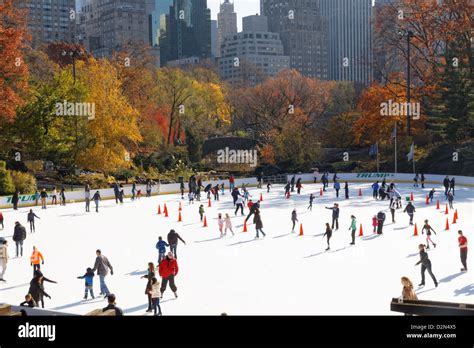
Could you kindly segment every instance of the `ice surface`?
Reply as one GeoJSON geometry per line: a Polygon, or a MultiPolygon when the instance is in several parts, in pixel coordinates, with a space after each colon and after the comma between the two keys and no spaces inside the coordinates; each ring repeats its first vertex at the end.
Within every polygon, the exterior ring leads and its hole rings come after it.
{"type": "MultiPolygon", "coordinates": [[[[401,294],[400,276],[407,276],[414,282],[419,299],[474,303],[473,252],[469,251],[468,260],[469,273],[462,273],[456,232],[461,228],[469,241],[471,250],[474,242],[474,196],[472,188],[457,186],[454,206],[458,211],[459,221],[452,226],[453,212],[446,216],[443,188],[438,185],[434,201],[441,200],[441,210],[435,210],[435,204],[425,205],[425,198],[431,188],[417,189],[408,184],[397,184],[404,198],[414,192],[415,218],[420,235],[415,238],[407,215],[397,209],[395,225],[391,223],[388,201],[375,201],[371,196],[370,184],[350,184],[350,200],[345,200],[343,188],[337,200],[332,185],[323,197],[319,196],[320,184],[305,184],[301,195],[293,194],[290,199],[284,199],[282,185],[275,185],[268,195],[265,189],[249,189],[255,201],[263,193],[261,213],[266,239],[256,240],[253,223],[248,224],[249,233],[242,233],[243,217],[234,217],[232,200],[229,191],[209,208],[203,199],[209,228],[203,228],[199,220],[198,202],[191,206],[183,199],[182,223],[177,223],[179,195],[162,195],[133,202],[129,199],[122,205],[116,205],[114,201],[102,201],[98,215],[92,202],[90,214],[85,212],[84,203],[69,204],[65,207],[34,208],[35,213],[42,218],[36,222],[37,233],[31,235],[26,221],[27,207],[16,211],[4,210],[5,227],[0,236],[8,237],[10,258],[5,278],[8,282],[0,285],[0,301],[19,305],[27,291],[32,275],[29,257],[35,244],[46,258],[42,270],[46,277],[56,280],[58,284],[45,283],[46,290],[53,298],[45,300],[46,308],[72,313],[83,314],[106,305],[106,299],[83,301],[84,281],[75,278],[94,265],[96,249],[100,248],[114,266],[115,275],[105,278],[109,288],[117,297],[117,303],[127,315],[144,315],[147,305],[145,290],[146,280],[139,278],[144,274],[149,261],[157,262],[156,243],[159,235],[165,239],[170,229],[174,228],[187,243],[178,245],[179,274],[176,278],[179,296],[176,300],[168,287],[161,304],[164,315],[218,315],[225,312],[231,315],[390,315],[390,299],[401,294]],[[417,245],[426,241],[420,230],[424,219],[428,219],[438,234],[431,237],[439,245],[429,253],[434,273],[440,283],[437,289],[427,273],[426,287],[419,289],[420,267],[414,265],[419,259],[417,245]],[[325,222],[331,222],[331,211],[323,208],[340,202],[340,229],[333,234],[330,252],[326,252],[325,222]],[[23,258],[15,258],[15,245],[11,239],[15,220],[20,221],[28,230],[23,258]],[[230,213],[237,236],[220,239],[217,224],[217,212],[230,213]],[[387,218],[383,236],[372,235],[372,216],[384,209],[387,218]],[[355,246],[350,246],[350,217],[352,213],[363,226],[364,237],[357,237],[355,246]],[[293,207],[297,208],[299,221],[303,223],[304,237],[292,232],[290,218],[293,207]],[[157,206],[167,202],[170,218],[157,214],[157,206]],[[307,211],[310,192],[317,194],[312,212],[307,211]],[[447,216],[451,230],[444,231],[447,216]],[[363,191],[363,197],[356,196],[360,187],[363,191]]],[[[94,276],[94,293],[99,294],[99,278],[94,276]]]]}

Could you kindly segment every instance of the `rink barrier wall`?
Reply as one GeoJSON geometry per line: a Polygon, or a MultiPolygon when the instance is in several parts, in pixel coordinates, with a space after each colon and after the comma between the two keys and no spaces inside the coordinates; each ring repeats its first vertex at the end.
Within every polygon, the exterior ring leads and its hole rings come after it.
{"type": "MultiPolygon", "coordinates": [[[[393,173],[337,173],[339,183],[350,182],[362,182],[373,183],[377,181],[381,182],[385,178],[387,183],[393,182],[398,183],[412,183],[415,176],[415,174],[393,173]]],[[[474,177],[449,175],[449,178],[455,177],[456,185],[463,186],[474,187],[474,177]]],[[[443,181],[446,176],[444,175],[437,175],[425,174],[425,186],[430,184],[443,185],[443,181]]],[[[305,173],[303,174],[295,174],[296,179],[301,178],[303,183],[313,183],[314,179],[314,173],[305,173]]],[[[319,173],[317,178],[320,184],[323,173],[319,173]]],[[[329,181],[331,184],[334,173],[329,173],[329,181]]],[[[287,180],[290,181],[294,174],[287,175],[287,180]]],[[[344,189],[342,185],[340,189],[344,189]]],[[[418,184],[421,184],[420,180],[418,184]]]]}
{"type": "MultiPolygon", "coordinates": [[[[161,184],[159,187],[159,191],[157,185],[152,186],[152,196],[172,194],[180,193],[180,183],[175,183],[171,184],[161,184]]],[[[85,202],[84,192],[83,190],[79,191],[66,191],[66,203],[85,202]]],[[[25,195],[20,195],[18,207],[24,207],[35,206],[35,198],[34,194],[27,194],[25,195]]],[[[99,191],[102,200],[108,200],[115,199],[114,191],[112,187],[107,189],[91,190],[91,198],[96,191],[99,191]]],[[[250,187],[252,186],[256,186],[257,182],[256,177],[251,177],[249,178],[243,178],[235,179],[235,185],[238,186],[245,184],[250,187]]],[[[5,209],[12,208],[11,200],[13,196],[0,196],[0,209],[5,209]]],[[[215,186],[217,184],[221,185],[223,182],[225,185],[225,189],[229,190],[229,184],[228,180],[215,180],[202,182],[204,187],[211,183],[215,186]]],[[[126,199],[132,197],[131,186],[123,187],[126,199]]],[[[142,197],[146,197],[146,185],[137,185],[136,188],[142,191],[142,197]]],[[[185,191],[186,199],[188,191],[187,183],[185,183],[185,191]]],[[[47,198],[48,205],[51,205],[51,197],[47,198]]],[[[58,191],[57,199],[59,200],[60,191],[58,191]]],[[[49,196],[52,191],[48,191],[49,196]]]]}
{"type": "MultiPolygon", "coordinates": [[[[378,180],[380,182],[385,178],[388,183],[392,182],[401,183],[413,183],[414,174],[392,173],[337,173],[340,183],[346,181],[354,183],[361,182],[372,183],[378,180]]],[[[161,184],[159,191],[156,185],[152,188],[152,196],[172,194],[180,193],[180,183],[172,184],[161,184]]],[[[84,202],[84,191],[66,192],[66,203],[84,202]]],[[[437,175],[425,174],[425,185],[435,184],[442,185],[445,175],[437,175]]],[[[26,195],[20,195],[19,207],[35,206],[34,194],[28,194],[26,195]]],[[[456,185],[474,187],[474,177],[460,176],[455,176],[456,181],[456,185]]],[[[246,183],[249,187],[253,187],[257,185],[256,177],[243,178],[235,179],[235,185],[240,186],[246,183]]],[[[301,178],[303,183],[309,184],[314,182],[314,173],[304,173],[302,174],[296,174],[296,179],[301,178]]],[[[102,200],[116,199],[112,188],[106,189],[99,189],[102,200]]],[[[0,209],[12,208],[11,200],[12,196],[6,196],[0,197],[0,209]]],[[[227,191],[229,187],[229,180],[203,181],[203,187],[211,183],[214,185],[224,183],[227,191]]],[[[131,191],[131,185],[123,188],[125,193],[125,197],[128,198],[132,196],[131,191]]],[[[146,196],[146,185],[137,185],[137,189],[142,190],[142,196],[146,196]]],[[[333,173],[329,173],[329,182],[332,182],[333,173]]],[[[293,173],[286,176],[289,182],[293,175],[293,173]]],[[[322,173],[318,174],[318,183],[320,183],[322,173]]],[[[94,193],[98,190],[91,190],[91,197],[94,193]]],[[[50,205],[51,200],[48,196],[48,205],[50,205]]],[[[185,184],[187,193],[187,182],[185,184]]]]}

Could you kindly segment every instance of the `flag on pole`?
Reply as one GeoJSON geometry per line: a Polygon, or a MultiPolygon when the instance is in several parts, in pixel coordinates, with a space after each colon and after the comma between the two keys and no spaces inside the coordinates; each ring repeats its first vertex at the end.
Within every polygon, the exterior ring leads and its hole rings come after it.
{"type": "Polygon", "coordinates": [[[414,144],[413,142],[410,148],[410,152],[407,155],[408,162],[409,161],[413,161],[414,159],[414,144]]]}

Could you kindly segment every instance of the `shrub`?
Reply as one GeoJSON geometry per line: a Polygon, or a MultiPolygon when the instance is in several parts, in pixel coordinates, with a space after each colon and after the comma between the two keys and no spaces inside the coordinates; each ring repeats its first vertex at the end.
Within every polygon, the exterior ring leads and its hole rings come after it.
{"type": "Polygon", "coordinates": [[[22,193],[34,193],[36,189],[36,181],[35,177],[30,174],[19,171],[11,171],[10,173],[15,189],[22,193]]]}
{"type": "Polygon", "coordinates": [[[15,191],[15,187],[14,185],[9,171],[6,170],[6,164],[4,161],[0,161],[0,194],[4,195],[13,193],[15,191]]]}

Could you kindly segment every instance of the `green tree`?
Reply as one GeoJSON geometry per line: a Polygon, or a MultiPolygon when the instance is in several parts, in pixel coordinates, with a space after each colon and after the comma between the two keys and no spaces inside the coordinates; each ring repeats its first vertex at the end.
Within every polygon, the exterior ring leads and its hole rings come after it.
{"type": "Polygon", "coordinates": [[[6,170],[6,164],[4,161],[0,161],[0,193],[1,195],[10,194],[14,192],[15,188],[9,171],[6,170]]]}

